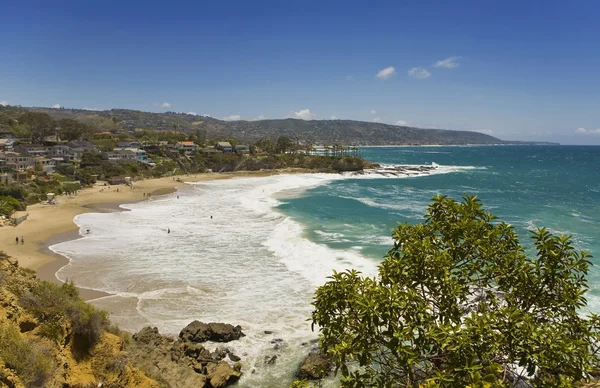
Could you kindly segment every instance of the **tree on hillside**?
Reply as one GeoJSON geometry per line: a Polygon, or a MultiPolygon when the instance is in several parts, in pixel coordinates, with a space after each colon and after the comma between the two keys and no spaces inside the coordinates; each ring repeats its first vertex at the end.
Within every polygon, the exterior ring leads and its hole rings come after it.
{"type": "Polygon", "coordinates": [[[438,195],[429,207],[424,223],[415,225],[401,224],[393,231],[394,245],[380,266],[378,277],[363,277],[355,269],[333,274],[328,282],[317,290],[314,302],[313,325],[319,325],[323,349],[332,356],[342,376],[342,387],[525,387],[529,386],[560,387],[572,386],[598,365],[599,316],[583,317],[580,310],[587,305],[583,294],[587,290],[588,254],[574,249],[569,237],[551,235],[544,227],[532,233],[537,257],[527,256],[512,227],[485,211],[477,197],[465,196],[462,202],[438,195]]]}
{"type": "Polygon", "coordinates": [[[89,130],[86,124],[80,122],[76,120],[70,119],[61,119],[56,123],[59,130],[60,136],[62,140],[72,141],[81,139],[82,136],[89,130]]]}
{"type": "Polygon", "coordinates": [[[293,141],[289,138],[285,136],[280,136],[277,140],[275,147],[275,151],[278,153],[285,153],[289,151],[294,151],[295,149],[295,145],[293,141]]]}
{"type": "Polygon", "coordinates": [[[53,134],[55,130],[55,124],[50,117],[50,116],[44,113],[31,112],[27,112],[19,117],[19,122],[28,126],[30,138],[31,142],[42,142],[44,138],[53,134]]]}

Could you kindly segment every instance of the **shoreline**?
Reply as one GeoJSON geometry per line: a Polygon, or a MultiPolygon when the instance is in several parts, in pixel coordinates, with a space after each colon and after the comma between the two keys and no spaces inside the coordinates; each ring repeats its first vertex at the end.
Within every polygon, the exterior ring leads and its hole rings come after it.
{"type": "MultiPolygon", "coordinates": [[[[110,186],[101,183],[81,190],[76,196],[68,197],[63,195],[56,197],[57,205],[51,205],[40,203],[28,206],[28,210],[20,213],[29,214],[28,219],[17,226],[0,228],[0,239],[5,253],[18,260],[20,266],[36,270],[38,278],[58,284],[63,284],[56,276],[56,272],[71,262],[68,258],[52,251],[49,247],[62,242],[81,238],[78,225],[73,221],[77,215],[86,213],[124,211],[120,206],[129,203],[136,203],[147,199],[145,194],[149,193],[151,198],[173,193],[187,182],[191,183],[240,177],[261,177],[289,173],[309,173],[314,171],[294,169],[285,170],[247,171],[216,173],[202,173],[150,179],[135,181],[132,188],[124,185],[110,186]],[[24,244],[15,244],[15,236],[26,238],[24,244]]],[[[105,292],[81,287],[77,287],[83,300],[90,300],[112,295],[105,292]]]]}

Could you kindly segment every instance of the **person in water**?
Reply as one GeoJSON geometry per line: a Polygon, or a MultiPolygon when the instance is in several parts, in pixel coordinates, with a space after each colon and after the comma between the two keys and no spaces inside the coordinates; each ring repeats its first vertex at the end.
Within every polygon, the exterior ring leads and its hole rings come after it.
{"type": "Polygon", "coordinates": [[[168,228],[168,234],[170,234],[170,228],[168,228]]]}

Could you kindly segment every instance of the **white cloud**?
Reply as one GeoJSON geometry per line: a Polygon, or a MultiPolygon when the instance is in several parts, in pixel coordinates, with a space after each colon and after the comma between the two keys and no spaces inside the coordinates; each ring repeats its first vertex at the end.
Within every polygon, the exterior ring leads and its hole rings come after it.
{"type": "Polygon", "coordinates": [[[305,120],[312,120],[316,118],[316,114],[312,113],[311,113],[309,109],[303,109],[297,112],[293,112],[287,117],[305,120]]]}
{"type": "Polygon", "coordinates": [[[249,121],[256,121],[265,120],[265,116],[261,115],[259,115],[259,116],[249,121]]]}
{"type": "Polygon", "coordinates": [[[369,113],[374,115],[375,114],[377,113],[376,110],[369,110],[369,113]]]}
{"type": "Polygon", "coordinates": [[[86,107],[82,108],[83,110],[92,111],[98,111],[101,109],[95,108],[91,108],[86,107]]]}
{"type": "Polygon", "coordinates": [[[333,115],[330,117],[330,120],[337,120],[338,119],[337,116],[333,115]]]}
{"type": "Polygon", "coordinates": [[[200,116],[207,117],[213,117],[209,114],[205,113],[200,116]]]}
{"type": "Polygon", "coordinates": [[[460,57],[453,56],[445,59],[444,60],[440,60],[435,63],[434,67],[450,69],[455,68],[460,66],[460,64],[456,62],[460,57]]]}
{"type": "Polygon", "coordinates": [[[237,121],[241,120],[241,116],[239,115],[232,115],[221,118],[225,121],[237,121]]]}
{"type": "Polygon", "coordinates": [[[391,66],[390,66],[379,71],[376,75],[377,78],[383,79],[387,79],[389,78],[395,74],[395,68],[391,66]]]}
{"type": "Polygon", "coordinates": [[[195,112],[187,112],[188,115],[192,115],[196,116],[199,115],[195,112]]]}
{"type": "Polygon", "coordinates": [[[3,100],[1,101],[0,102],[0,106],[6,106],[8,105],[8,101],[4,100],[3,100]]]}
{"type": "Polygon", "coordinates": [[[52,106],[52,108],[57,109],[61,108],[61,105],[60,104],[56,104],[52,106]]]}
{"type": "Polygon", "coordinates": [[[399,120],[395,122],[395,125],[402,126],[407,126],[408,124],[408,122],[401,120],[399,120]]]}
{"type": "Polygon", "coordinates": [[[383,120],[379,117],[376,117],[371,120],[374,122],[380,122],[383,120]]]}
{"type": "Polygon", "coordinates": [[[486,134],[491,135],[493,134],[493,130],[489,129],[476,129],[475,132],[483,133],[486,134]]]}
{"type": "Polygon", "coordinates": [[[581,134],[600,134],[600,128],[596,129],[588,130],[584,128],[577,128],[575,132],[581,134]]]}
{"type": "Polygon", "coordinates": [[[157,103],[153,104],[155,106],[153,107],[167,108],[171,108],[172,105],[170,103],[166,102],[161,102],[163,103],[157,103]]]}
{"type": "Polygon", "coordinates": [[[428,78],[432,75],[431,74],[430,72],[423,68],[418,67],[414,67],[408,71],[408,75],[415,78],[422,79],[428,78]]]}

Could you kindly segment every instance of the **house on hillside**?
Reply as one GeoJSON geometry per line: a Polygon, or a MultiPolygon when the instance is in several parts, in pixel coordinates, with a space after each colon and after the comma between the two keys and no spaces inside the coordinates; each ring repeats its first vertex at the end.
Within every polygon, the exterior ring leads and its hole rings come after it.
{"type": "Polygon", "coordinates": [[[54,173],[55,171],[56,165],[56,161],[53,159],[51,159],[43,157],[38,157],[34,159],[35,166],[36,165],[42,166],[41,167],[43,172],[48,173],[54,173]]]}
{"type": "Polygon", "coordinates": [[[142,148],[142,146],[140,142],[134,141],[127,141],[123,142],[119,142],[117,146],[119,148],[130,148],[137,149],[142,148]]]}
{"type": "Polygon", "coordinates": [[[237,153],[245,154],[249,154],[250,152],[250,150],[249,145],[236,145],[234,148],[237,153]]]}
{"type": "Polygon", "coordinates": [[[13,170],[20,171],[25,171],[34,167],[34,160],[32,157],[14,152],[7,152],[3,154],[6,161],[5,163],[8,167],[13,170]]]}
{"type": "Polygon", "coordinates": [[[140,149],[128,148],[126,149],[116,149],[112,151],[106,152],[102,152],[101,156],[103,160],[107,160],[111,162],[116,162],[125,160],[138,161],[144,163],[149,163],[150,161],[145,150],[140,149]]]}
{"type": "Polygon", "coordinates": [[[193,142],[189,141],[182,141],[184,142],[179,142],[175,144],[176,149],[181,150],[185,151],[184,152],[187,156],[191,156],[195,153],[197,149],[197,145],[193,142]]]}
{"type": "Polygon", "coordinates": [[[35,157],[40,157],[38,156],[44,157],[48,156],[50,151],[49,148],[39,144],[20,144],[14,147],[14,149],[16,152],[29,155],[35,157]]]}
{"type": "Polygon", "coordinates": [[[81,149],[85,152],[89,152],[96,153],[98,152],[98,149],[91,143],[87,141],[72,141],[65,144],[71,148],[76,149],[81,149]]]}
{"type": "Polygon", "coordinates": [[[214,148],[217,149],[221,150],[224,154],[228,154],[232,152],[232,147],[230,143],[228,142],[217,142],[214,148]]]}
{"type": "Polygon", "coordinates": [[[73,157],[72,149],[68,146],[64,145],[55,145],[50,148],[49,157],[55,159],[59,158],[63,160],[64,161],[68,161],[72,159],[73,157]]]}
{"type": "Polygon", "coordinates": [[[15,144],[15,140],[11,138],[4,138],[0,139],[0,151],[12,151],[14,148],[15,144]]]}
{"type": "Polygon", "coordinates": [[[222,151],[211,147],[207,147],[202,149],[202,154],[205,156],[212,156],[222,154],[224,153],[222,151]]]}

